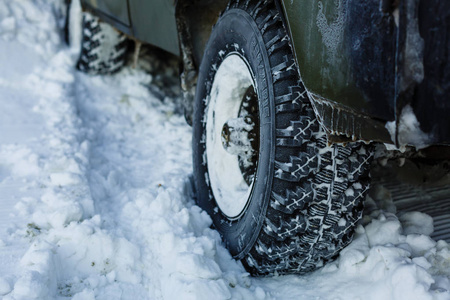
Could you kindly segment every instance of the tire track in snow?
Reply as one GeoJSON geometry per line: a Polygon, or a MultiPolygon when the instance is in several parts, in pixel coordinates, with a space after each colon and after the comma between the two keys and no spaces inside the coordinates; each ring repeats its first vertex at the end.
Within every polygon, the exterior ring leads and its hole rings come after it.
{"type": "Polygon", "coordinates": [[[152,96],[146,86],[151,78],[142,72],[128,69],[117,75],[108,77],[90,77],[80,74],[76,96],[81,118],[88,132],[90,146],[88,178],[97,213],[101,216],[103,228],[111,234],[130,241],[137,256],[130,268],[140,279],[152,298],[177,299],[229,299],[233,293],[245,294],[251,300],[251,289],[234,287],[239,284],[249,285],[246,272],[234,261],[220,244],[218,233],[208,228],[211,222],[208,216],[198,208],[186,194],[185,186],[192,168],[190,148],[191,130],[185,123],[184,117],[172,114],[176,107],[171,103],[164,103],[152,96]]]}
{"type": "MultiPolygon", "coordinates": [[[[155,134],[158,120],[155,119],[148,124],[155,132],[140,136],[135,130],[141,126],[137,120],[142,120],[143,116],[139,112],[131,103],[144,105],[141,110],[148,111],[142,97],[148,96],[145,91],[139,91],[145,95],[140,97],[134,93],[134,97],[126,94],[122,89],[124,83],[117,77],[91,77],[79,74],[80,85],[78,86],[76,96],[81,118],[89,133],[88,138],[90,144],[89,157],[89,169],[87,174],[96,212],[102,220],[101,227],[108,231],[111,235],[124,238],[133,244],[137,262],[132,265],[133,271],[139,277],[136,283],[141,283],[147,268],[155,273],[147,283],[142,282],[154,297],[162,297],[158,293],[160,287],[157,280],[162,268],[153,253],[149,251],[145,236],[151,234],[142,230],[132,223],[138,219],[143,219],[139,214],[130,215],[129,208],[134,199],[139,198],[143,207],[157,196],[158,185],[162,185],[163,181],[161,170],[164,164],[164,158],[162,150],[155,141],[155,134]]],[[[141,88],[138,82],[133,82],[131,86],[141,88]]],[[[138,79],[131,76],[131,80],[138,79]]],[[[152,227],[146,230],[151,231],[152,227]]]]}

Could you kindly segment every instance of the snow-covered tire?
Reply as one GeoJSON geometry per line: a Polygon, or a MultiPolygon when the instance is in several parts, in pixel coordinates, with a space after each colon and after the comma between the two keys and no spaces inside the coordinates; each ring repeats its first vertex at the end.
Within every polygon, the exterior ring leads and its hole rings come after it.
{"type": "Polygon", "coordinates": [[[231,254],[242,262],[253,275],[302,273],[314,270],[335,257],[352,239],[355,225],[362,217],[363,201],[369,186],[368,170],[371,154],[363,143],[335,144],[328,146],[327,136],[317,121],[306,92],[300,80],[287,33],[273,1],[248,0],[231,2],[214,27],[207,45],[200,67],[194,110],[193,141],[194,178],[197,191],[197,203],[211,216],[214,226],[221,235],[231,254]],[[219,129],[225,117],[230,119],[224,124],[238,123],[237,119],[244,120],[249,114],[254,123],[240,121],[240,127],[236,130],[243,138],[242,143],[232,142],[241,146],[250,140],[253,149],[239,152],[238,158],[241,180],[248,186],[236,184],[236,167],[229,167],[237,162],[228,157],[235,147],[225,154],[217,144],[231,138],[219,129]],[[254,153],[252,157],[256,165],[249,176],[242,167],[241,162],[246,153],[254,153]],[[247,110],[249,98],[247,90],[255,89],[257,103],[252,115],[247,110]],[[239,74],[245,65],[251,81],[239,74]],[[240,108],[235,104],[240,97],[240,108]],[[223,101],[231,101],[229,106],[223,101]],[[243,86],[235,82],[244,82],[243,86]]]}
{"type": "Polygon", "coordinates": [[[108,24],[99,20],[99,18],[88,12],[83,12],[82,31],[82,38],[80,56],[77,63],[77,69],[90,74],[111,74],[117,72],[125,65],[127,52],[129,45],[129,41],[127,37],[108,24]]]}

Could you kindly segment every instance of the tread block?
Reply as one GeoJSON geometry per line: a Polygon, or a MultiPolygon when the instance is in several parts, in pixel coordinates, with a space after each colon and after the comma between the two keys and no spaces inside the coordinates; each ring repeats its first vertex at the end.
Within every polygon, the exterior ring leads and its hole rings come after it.
{"type": "Polygon", "coordinates": [[[278,29],[274,37],[273,37],[268,41],[265,44],[266,49],[270,49],[273,46],[278,42],[282,40],[287,40],[288,38],[286,34],[287,33],[280,29],[278,29]]]}
{"type": "Polygon", "coordinates": [[[287,94],[275,97],[275,105],[279,105],[287,103],[296,103],[300,104],[307,103],[308,101],[306,93],[306,91],[303,87],[299,86],[293,86],[289,87],[289,93],[287,94]]]}
{"type": "Polygon", "coordinates": [[[261,12],[264,12],[267,7],[271,2],[272,1],[265,0],[263,1],[258,1],[253,9],[250,13],[251,16],[256,20],[256,19],[261,12]]]}
{"type": "Polygon", "coordinates": [[[284,259],[297,253],[299,248],[295,241],[291,241],[288,243],[284,242],[277,244],[272,244],[269,246],[262,242],[258,240],[256,247],[256,251],[261,255],[267,256],[268,260],[274,261],[278,259],[284,259]]]}
{"type": "Polygon", "coordinates": [[[319,126],[316,120],[312,119],[308,116],[301,116],[298,121],[291,121],[289,127],[282,129],[276,129],[276,137],[287,137],[292,138],[296,140],[308,140],[312,137],[313,133],[317,130],[319,126]]]}
{"type": "Polygon", "coordinates": [[[292,182],[298,182],[302,178],[306,177],[312,172],[317,169],[318,164],[317,159],[316,151],[314,148],[308,147],[306,152],[302,152],[297,156],[290,156],[290,163],[286,163],[275,161],[275,177],[284,180],[292,182]]]}
{"type": "Polygon", "coordinates": [[[274,73],[272,77],[273,77],[273,82],[276,83],[283,80],[297,76],[297,72],[296,70],[291,68],[292,69],[287,68],[286,71],[274,73]]]}
{"type": "Polygon", "coordinates": [[[297,215],[293,218],[288,220],[279,220],[279,224],[277,225],[270,221],[271,220],[266,219],[266,223],[263,229],[265,233],[273,237],[278,240],[282,241],[294,236],[299,232],[303,232],[307,229],[307,224],[305,221],[305,217],[301,215],[297,215]]]}
{"type": "Polygon", "coordinates": [[[353,181],[357,181],[358,180],[360,176],[367,174],[370,166],[370,162],[372,158],[373,154],[365,155],[352,154],[349,158],[349,164],[348,168],[352,171],[349,171],[348,176],[349,180],[353,181]]]}
{"type": "Polygon", "coordinates": [[[287,190],[286,192],[286,196],[279,195],[274,192],[272,194],[272,199],[275,200],[271,202],[271,207],[281,212],[291,214],[295,212],[293,211],[304,209],[305,205],[310,202],[314,198],[315,194],[311,183],[307,182],[299,186],[297,186],[295,191],[287,190]]]}
{"type": "Polygon", "coordinates": [[[264,18],[261,22],[258,27],[262,34],[263,34],[269,29],[279,24],[277,23],[282,21],[279,14],[277,13],[274,14],[269,14],[266,16],[264,18]]]}
{"type": "Polygon", "coordinates": [[[292,58],[291,58],[286,55],[284,56],[283,57],[283,61],[277,65],[272,67],[272,71],[273,77],[276,73],[284,71],[289,68],[293,68],[293,67],[295,64],[292,58]]]}
{"type": "Polygon", "coordinates": [[[260,29],[263,34],[268,30],[278,25],[282,27],[282,23],[281,18],[280,18],[278,13],[274,15],[270,15],[270,17],[266,17],[262,24],[262,26],[260,26],[260,29]]]}
{"type": "Polygon", "coordinates": [[[275,43],[269,48],[267,48],[268,54],[271,55],[275,52],[276,52],[284,48],[288,48],[289,47],[289,43],[288,39],[283,39],[277,43],[275,43]]]}
{"type": "Polygon", "coordinates": [[[300,111],[302,107],[303,106],[299,103],[284,103],[286,104],[282,104],[275,107],[275,110],[276,114],[281,113],[297,111],[300,111]]]}

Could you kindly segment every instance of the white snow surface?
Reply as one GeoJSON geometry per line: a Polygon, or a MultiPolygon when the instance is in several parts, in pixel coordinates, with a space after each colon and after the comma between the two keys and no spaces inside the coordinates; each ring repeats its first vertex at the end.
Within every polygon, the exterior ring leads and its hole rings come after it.
{"type": "Polygon", "coordinates": [[[428,216],[420,213],[411,213],[399,219],[394,213],[380,210],[372,213],[366,226],[359,226],[354,241],[344,250],[336,261],[309,275],[253,278],[230,255],[222,243],[218,233],[210,228],[211,220],[188,195],[188,177],[191,173],[191,131],[180,115],[174,113],[174,105],[162,102],[152,95],[147,87],[153,79],[142,70],[126,68],[115,76],[91,77],[74,70],[75,55],[62,41],[60,16],[64,11],[63,0],[0,0],[0,237],[0,299],[72,299],[79,300],[102,299],[450,299],[450,246],[446,243],[433,241],[429,236],[433,225],[428,216]]]}
{"type": "MultiPolygon", "coordinates": [[[[427,134],[422,131],[420,127],[420,124],[416,117],[412,108],[410,105],[406,105],[402,110],[398,126],[396,125],[396,121],[387,122],[385,125],[391,136],[391,139],[395,144],[397,131],[398,131],[398,138],[399,150],[405,151],[405,146],[409,145],[413,145],[416,149],[421,149],[425,148],[431,144],[433,140],[432,134],[427,134]]],[[[397,148],[393,145],[386,144],[387,150],[394,150],[397,148]]]]}

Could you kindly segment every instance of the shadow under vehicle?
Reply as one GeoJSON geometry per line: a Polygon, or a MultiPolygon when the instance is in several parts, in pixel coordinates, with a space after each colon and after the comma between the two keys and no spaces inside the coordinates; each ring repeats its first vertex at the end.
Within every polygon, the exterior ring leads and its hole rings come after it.
{"type": "MultiPolygon", "coordinates": [[[[181,58],[181,85],[183,92],[186,118],[193,128],[193,146],[194,178],[197,202],[211,216],[213,223],[233,256],[241,261],[252,274],[302,273],[314,270],[337,256],[340,250],[351,242],[355,226],[362,216],[364,199],[369,188],[369,169],[374,156],[374,145],[386,145],[390,149],[407,149],[391,155],[438,161],[450,159],[450,69],[448,56],[450,51],[450,2],[434,0],[305,0],[301,1],[281,0],[262,1],[243,0],[82,0],[83,16],[82,46],[77,68],[91,74],[113,73],[123,66],[130,41],[134,41],[135,57],[142,43],[154,45],[181,58]]],[[[69,4],[69,13],[76,0],[69,4]]]]}

